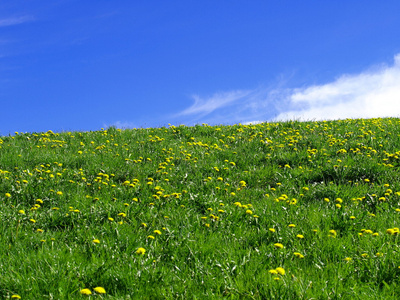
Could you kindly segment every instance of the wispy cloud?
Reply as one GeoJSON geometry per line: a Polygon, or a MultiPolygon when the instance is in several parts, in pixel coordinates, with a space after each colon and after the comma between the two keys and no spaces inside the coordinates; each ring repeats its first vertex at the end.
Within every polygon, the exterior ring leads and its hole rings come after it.
{"type": "Polygon", "coordinates": [[[342,75],[333,81],[325,84],[307,86],[300,88],[285,88],[283,84],[276,87],[262,87],[251,90],[240,90],[216,93],[210,97],[202,98],[198,95],[193,96],[194,102],[192,106],[181,112],[179,116],[191,116],[191,122],[224,123],[258,123],[264,120],[320,120],[354,118],[396,117],[400,116],[400,54],[396,54],[393,65],[381,65],[356,74],[348,75],[342,75]]]}
{"type": "Polygon", "coordinates": [[[217,93],[207,98],[202,98],[196,94],[191,97],[194,99],[194,104],[190,107],[181,112],[180,115],[191,115],[195,114],[206,115],[211,113],[218,109],[231,105],[236,102],[242,99],[242,100],[250,96],[249,95],[253,93],[252,91],[237,90],[235,91],[217,93]]]}
{"type": "Polygon", "coordinates": [[[31,16],[21,16],[17,17],[12,17],[8,18],[0,19],[0,27],[5,27],[9,26],[16,25],[28,22],[33,20],[33,17],[31,16]]]}

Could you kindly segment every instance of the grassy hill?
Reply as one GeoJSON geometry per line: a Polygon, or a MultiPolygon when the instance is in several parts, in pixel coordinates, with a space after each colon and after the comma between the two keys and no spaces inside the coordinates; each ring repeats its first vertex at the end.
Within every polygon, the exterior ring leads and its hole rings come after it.
{"type": "Polygon", "coordinates": [[[189,299],[400,299],[400,254],[399,237],[400,217],[400,118],[309,122],[266,123],[254,125],[174,127],[124,130],[112,128],[94,132],[22,133],[0,138],[0,297],[30,299],[189,299]]]}

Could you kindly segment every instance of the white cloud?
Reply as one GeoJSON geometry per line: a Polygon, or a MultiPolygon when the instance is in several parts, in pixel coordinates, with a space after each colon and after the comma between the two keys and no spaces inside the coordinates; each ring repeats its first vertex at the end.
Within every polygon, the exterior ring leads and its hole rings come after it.
{"type": "Polygon", "coordinates": [[[15,25],[25,23],[33,20],[34,19],[30,16],[20,16],[18,17],[14,17],[2,19],[0,19],[0,27],[3,27],[15,25]]]}
{"type": "Polygon", "coordinates": [[[288,99],[291,109],[280,113],[274,120],[302,119],[307,120],[318,120],[354,118],[396,117],[400,116],[400,54],[397,54],[394,59],[394,64],[391,66],[383,66],[357,74],[351,75],[343,75],[333,82],[321,85],[316,85],[301,89],[295,89],[288,99]]]}
{"type": "Polygon", "coordinates": [[[279,121],[288,120],[326,120],[355,118],[400,117],[400,54],[396,54],[393,65],[381,65],[356,74],[339,76],[335,81],[324,84],[292,89],[282,87],[282,84],[274,88],[257,88],[253,90],[239,90],[217,93],[206,99],[199,96],[193,96],[194,102],[192,106],[181,112],[178,116],[191,116],[191,121],[213,123],[254,123],[269,120],[279,121]]]}

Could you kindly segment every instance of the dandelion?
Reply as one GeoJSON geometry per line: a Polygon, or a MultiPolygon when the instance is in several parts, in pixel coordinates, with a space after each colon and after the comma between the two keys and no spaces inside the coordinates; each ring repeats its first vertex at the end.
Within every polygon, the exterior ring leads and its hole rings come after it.
{"type": "Polygon", "coordinates": [[[270,270],[269,269],[269,273],[275,275],[279,274],[278,273],[278,271],[274,269],[270,270]]]}
{"type": "Polygon", "coordinates": [[[250,215],[254,213],[250,210],[246,210],[246,214],[250,214],[250,215]]]}
{"type": "Polygon", "coordinates": [[[151,235],[150,235],[146,238],[151,239],[155,239],[155,237],[151,235]]]}
{"type": "Polygon", "coordinates": [[[276,267],[276,270],[279,274],[283,276],[284,274],[285,276],[285,271],[282,267],[278,267],[277,269],[276,267]]]}
{"type": "Polygon", "coordinates": [[[11,299],[21,299],[21,296],[17,295],[19,294],[15,294],[11,296],[11,299]]]}
{"type": "Polygon", "coordinates": [[[101,242],[97,239],[94,239],[92,242],[96,244],[99,244],[101,242]]]}
{"type": "Polygon", "coordinates": [[[102,287],[95,287],[94,290],[96,293],[101,294],[105,294],[106,292],[104,288],[102,287]]]}
{"type": "Polygon", "coordinates": [[[154,230],[154,234],[161,235],[161,231],[159,230],[154,230]]]}
{"type": "Polygon", "coordinates": [[[79,292],[83,295],[90,295],[93,293],[89,290],[91,289],[84,288],[86,289],[83,289],[79,292]]]}
{"type": "Polygon", "coordinates": [[[331,237],[336,237],[337,236],[337,232],[334,230],[329,230],[329,233],[331,237]]]}
{"type": "Polygon", "coordinates": [[[277,231],[273,228],[269,228],[268,230],[273,233],[277,231]]]}
{"type": "Polygon", "coordinates": [[[347,262],[349,262],[353,259],[349,257],[347,257],[343,259],[347,262]]]}
{"type": "Polygon", "coordinates": [[[25,214],[25,211],[23,210],[19,210],[18,213],[23,214],[25,214]]]}
{"type": "Polygon", "coordinates": [[[279,243],[275,243],[274,245],[277,249],[281,249],[284,248],[283,244],[279,243]]]}
{"type": "MultiPolygon", "coordinates": [[[[11,196],[11,194],[9,193],[5,193],[5,197],[10,198],[11,196]]],[[[18,296],[18,295],[17,294],[17,296],[18,296]]]]}
{"type": "Polygon", "coordinates": [[[294,252],[294,255],[299,258],[304,258],[304,254],[303,256],[302,254],[298,252],[294,252]]]}
{"type": "Polygon", "coordinates": [[[56,194],[61,196],[62,194],[63,196],[63,192],[61,191],[57,191],[57,193],[56,194]]]}
{"type": "Polygon", "coordinates": [[[368,256],[368,254],[366,253],[364,253],[360,255],[364,258],[367,258],[368,256]]]}
{"type": "Polygon", "coordinates": [[[298,238],[301,239],[305,238],[304,237],[304,236],[300,234],[299,234],[295,236],[298,238]]]}
{"type": "Polygon", "coordinates": [[[293,228],[297,226],[294,224],[289,224],[288,227],[293,228]]]}
{"type": "Polygon", "coordinates": [[[390,235],[394,235],[395,233],[394,229],[390,228],[386,230],[386,233],[390,235]]]}
{"type": "Polygon", "coordinates": [[[143,248],[141,247],[136,250],[136,254],[143,255],[145,254],[146,250],[143,248]]]}

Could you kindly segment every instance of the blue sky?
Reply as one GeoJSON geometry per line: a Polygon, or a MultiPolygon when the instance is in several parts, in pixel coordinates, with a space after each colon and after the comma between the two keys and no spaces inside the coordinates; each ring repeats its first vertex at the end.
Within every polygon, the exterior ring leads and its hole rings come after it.
{"type": "Polygon", "coordinates": [[[380,1],[271,1],[207,1],[160,1],[50,0],[32,1],[8,0],[0,2],[0,135],[21,132],[96,130],[110,126],[125,128],[207,123],[212,125],[295,119],[309,120],[400,116],[400,39],[397,32],[400,27],[400,1],[380,1]]]}

